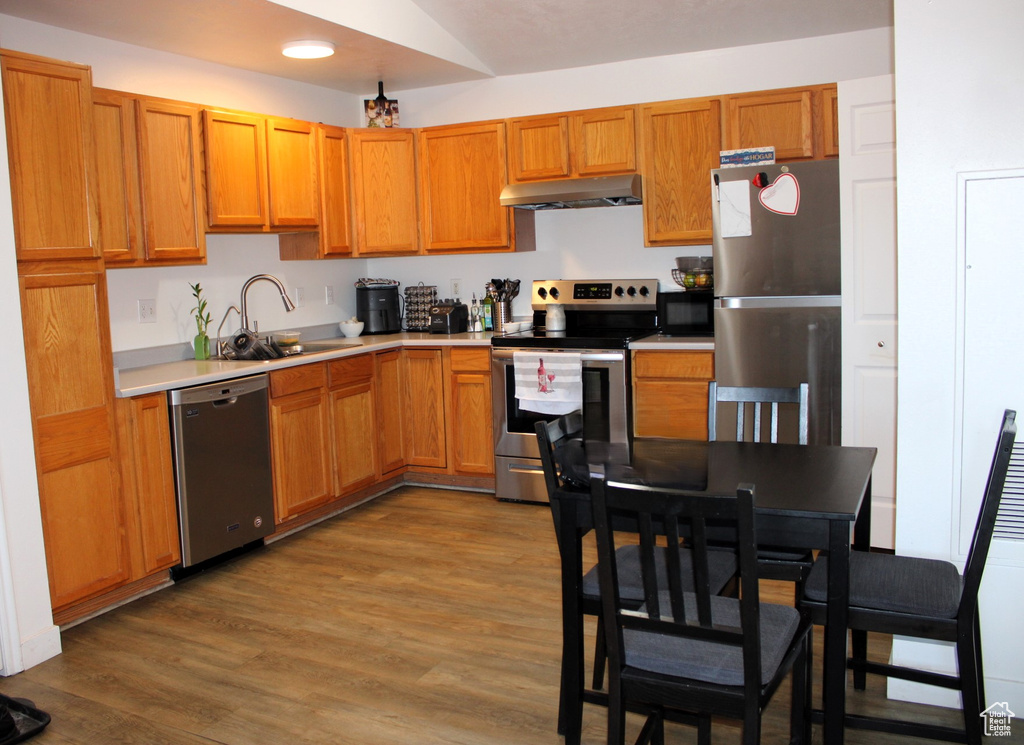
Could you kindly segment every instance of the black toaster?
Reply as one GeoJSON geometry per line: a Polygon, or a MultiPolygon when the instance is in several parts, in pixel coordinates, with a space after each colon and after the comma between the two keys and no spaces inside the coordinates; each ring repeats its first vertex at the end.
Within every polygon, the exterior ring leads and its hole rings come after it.
{"type": "Polygon", "coordinates": [[[439,334],[454,334],[468,332],[469,307],[458,301],[448,299],[439,302],[430,308],[429,332],[439,334]]]}

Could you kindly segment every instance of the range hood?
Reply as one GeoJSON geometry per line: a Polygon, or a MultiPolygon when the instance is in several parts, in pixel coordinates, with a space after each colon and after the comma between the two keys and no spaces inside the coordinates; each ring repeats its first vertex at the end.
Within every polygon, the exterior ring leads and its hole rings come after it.
{"type": "Polygon", "coordinates": [[[641,179],[639,174],[557,180],[507,185],[501,192],[500,201],[501,206],[535,210],[630,205],[642,204],[641,179]]]}

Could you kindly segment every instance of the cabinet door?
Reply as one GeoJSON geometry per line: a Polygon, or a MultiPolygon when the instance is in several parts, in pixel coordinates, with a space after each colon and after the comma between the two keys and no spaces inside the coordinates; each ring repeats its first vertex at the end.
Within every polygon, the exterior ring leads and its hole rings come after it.
{"type": "Polygon", "coordinates": [[[335,495],[342,496],[373,484],[376,479],[376,457],[377,449],[373,434],[377,425],[375,414],[373,385],[369,381],[330,391],[333,432],[333,449],[336,476],[335,495]]]}
{"type": "Polygon", "coordinates": [[[319,222],[319,191],[317,183],[316,140],[313,125],[307,122],[289,119],[271,118],[266,122],[270,223],[271,227],[316,227],[319,222]]]}
{"type": "Polygon", "coordinates": [[[634,108],[628,107],[592,110],[577,113],[572,116],[572,141],[571,150],[574,161],[574,172],[580,176],[596,176],[636,172],[636,144],[634,108]]]}
{"type": "Polygon", "coordinates": [[[276,522],[281,524],[330,500],[332,496],[333,482],[331,471],[331,441],[327,396],[323,390],[318,389],[271,400],[271,434],[276,522]]]}
{"type": "Polygon", "coordinates": [[[366,129],[349,131],[351,153],[352,183],[356,229],[356,255],[381,255],[414,254],[419,252],[415,141],[413,130],[366,129]]]}
{"type": "Polygon", "coordinates": [[[201,182],[202,170],[199,109],[191,105],[157,99],[141,98],[137,101],[137,121],[146,260],[180,263],[205,263],[206,252],[201,182]]]}
{"type": "Polygon", "coordinates": [[[569,120],[567,115],[518,118],[509,121],[508,138],[509,177],[512,183],[518,182],[565,178],[570,175],[569,138],[569,120]]]}
{"type": "Polygon", "coordinates": [[[99,216],[99,239],[105,261],[108,265],[120,263],[132,263],[142,258],[144,241],[137,147],[138,149],[135,113],[135,98],[116,91],[94,88],[92,94],[96,160],[96,198],[99,216]]]}
{"type": "Polygon", "coordinates": [[[642,106],[640,110],[643,175],[643,204],[645,245],[675,245],[710,244],[712,237],[710,170],[718,166],[721,147],[721,129],[720,106],[718,99],[699,99],[642,106]]]}
{"type": "Polygon", "coordinates": [[[727,99],[726,128],[726,150],[754,147],[774,146],[776,161],[808,159],[814,158],[814,136],[812,94],[808,89],[777,92],[770,92],[739,96],[732,96],[727,99]]]}
{"type": "Polygon", "coordinates": [[[501,249],[510,247],[509,208],[502,207],[499,202],[501,190],[506,185],[505,134],[504,123],[496,123],[424,129],[419,136],[420,192],[424,247],[427,252],[475,249],[501,249]]]}
{"type": "Polygon", "coordinates": [[[319,150],[321,209],[320,240],[323,256],[351,256],[353,248],[347,143],[346,131],[338,127],[320,126],[319,131],[319,150]]]}
{"type": "Polygon", "coordinates": [[[209,227],[262,227],[268,224],[266,172],[266,119],[260,116],[211,110],[203,110],[203,131],[204,135],[209,227]]]}
{"type": "Polygon", "coordinates": [[[703,440],[707,439],[708,415],[708,382],[714,378],[713,352],[683,350],[679,351],[637,351],[634,355],[634,431],[637,436],[703,440]]]}
{"type": "Polygon", "coordinates": [[[374,388],[377,419],[377,443],[379,458],[380,475],[385,476],[405,465],[404,435],[403,426],[403,380],[400,350],[394,350],[375,354],[374,388]]]}
{"type": "Polygon", "coordinates": [[[838,105],[837,86],[823,86],[821,93],[821,110],[823,146],[822,153],[823,157],[839,157],[838,105]]]}
{"type": "Polygon", "coordinates": [[[94,166],[92,151],[91,75],[88,67],[4,51],[1,57],[15,241],[17,260],[40,260],[99,257],[96,207],[90,196],[96,191],[91,183],[94,166]]]}
{"type": "Polygon", "coordinates": [[[117,401],[118,431],[122,462],[121,472],[124,486],[132,560],[132,579],[138,579],[177,564],[181,560],[167,398],[162,392],[117,401]]]}
{"type": "Polygon", "coordinates": [[[123,499],[118,471],[119,460],[115,431],[113,365],[109,336],[109,319],[105,278],[100,262],[69,263],[65,274],[23,274],[19,277],[25,349],[44,541],[52,606],[56,611],[127,582],[130,572],[123,499]]]}
{"type": "Polygon", "coordinates": [[[491,392],[490,349],[452,347],[449,352],[450,366],[450,450],[454,473],[479,476],[490,476],[494,474],[493,437],[493,418],[491,392]]]}
{"type": "Polygon", "coordinates": [[[404,349],[405,400],[405,410],[410,414],[406,419],[406,461],[407,465],[442,468],[446,467],[445,421],[442,353],[440,349],[404,349]]]}

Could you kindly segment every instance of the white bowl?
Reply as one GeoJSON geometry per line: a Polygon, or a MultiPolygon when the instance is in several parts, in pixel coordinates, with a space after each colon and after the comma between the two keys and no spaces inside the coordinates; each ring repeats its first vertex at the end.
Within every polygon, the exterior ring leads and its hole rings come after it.
{"type": "Polygon", "coordinates": [[[340,322],[339,327],[343,335],[348,338],[356,337],[360,335],[364,328],[364,322],[360,321],[356,322],[340,322]]]}
{"type": "Polygon", "coordinates": [[[520,331],[522,327],[522,323],[518,322],[509,321],[504,324],[502,328],[505,334],[512,333],[516,333],[520,331]]]}

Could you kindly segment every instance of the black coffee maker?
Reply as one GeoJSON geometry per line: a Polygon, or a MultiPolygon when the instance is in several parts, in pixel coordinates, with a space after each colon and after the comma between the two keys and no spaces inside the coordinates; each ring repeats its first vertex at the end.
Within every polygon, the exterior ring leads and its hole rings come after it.
{"type": "Polygon", "coordinates": [[[397,284],[387,286],[357,287],[356,318],[364,323],[363,335],[386,334],[401,332],[402,314],[400,308],[400,297],[397,284]]]}

